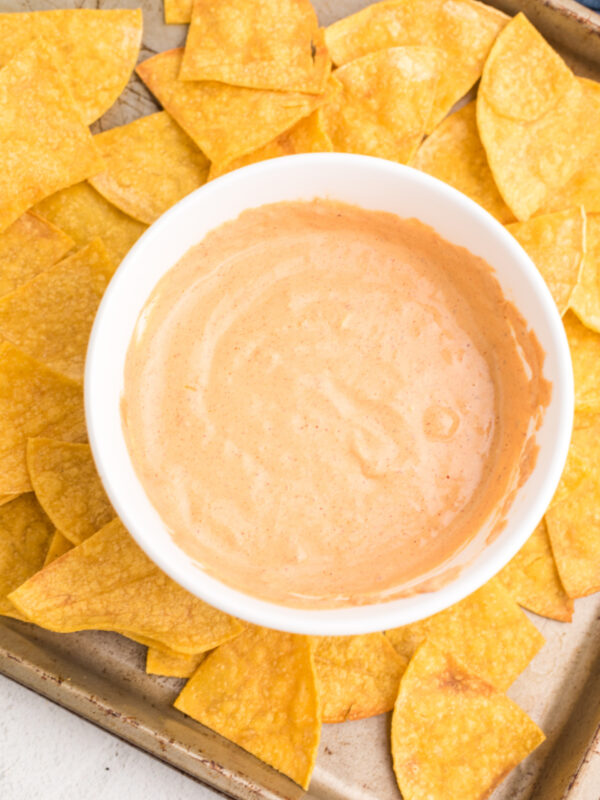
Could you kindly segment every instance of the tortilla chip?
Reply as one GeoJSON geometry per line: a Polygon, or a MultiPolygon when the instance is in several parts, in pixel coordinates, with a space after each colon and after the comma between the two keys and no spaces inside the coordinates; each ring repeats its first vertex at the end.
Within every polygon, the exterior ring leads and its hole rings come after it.
{"type": "Polygon", "coordinates": [[[428,638],[444,651],[452,654],[468,669],[499,690],[506,690],[529,663],[544,643],[543,637],[498,580],[494,579],[471,595],[450,608],[424,620],[385,632],[400,656],[409,660],[424,641],[428,638]]]}
{"type": "Polygon", "coordinates": [[[503,200],[499,193],[488,165],[487,158],[479,137],[476,122],[476,106],[474,100],[446,118],[421,145],[411,161],[410,165],[443,181],[467,195],[504,224],[514,221],[515,217],[503,200]]]}
{"type": "Polygon", "coordinates": [[[20,496],[19,494],[4,494],[0,495],[0,506],[2,506],[9,502],[10,502],[20,496]]]}
{"type": "Polygon", "coordinates": [[[569,344],[573,368],[575,388],[575,407],[576,411],[588,413],[600,413],[600,335],[584,326],[571,311],[564,315],[563,321],[569,344]]]}
{"type": "Polygon", "coordinates": [[[479,131],[495,181],[504,200],[519,220],[526,220],[546,203],[553,192],[565,184],[584,163],[591,151],[600,145],[600,94],[594,94],[578,81],[560,57],[520,12],[498,36],[485,65],[477,98],[477,120],[479,131]]]}
{"type": "Polygon", "coordinates": [[[439,74],[440,54],[436,49],[424,47],[398,47],[372,53],[335,70],[334,76],[339,85],[337,90],[321,110],[325,129],[336,151],[370,155],[404,163],[410,160],[423,137],[430,116],[439,74]]]}
{"type": "Polygon", "coordinates": [[[220,647],[206,658],[175,701],[174,706],[189,716],[219,733],[289,777],[304,788],[308,786],[316,758],[320,734],[320,711],[310,638],[262,628],[250,627],[235,639],[220,647]]]}
{"type": "Polygon", "coordinates": [[[408,661],[398,655],[386,637],[381,632],[367,635],[349,636],[315,637],[316,647],[314,657],[317,683],[322,709],[322,721],[326,723],[336,723],[369,717],[389,711],[393,708],[400,680],[408,661]]]}
{"type": "Polygon", "coordinates": [[[32,212],[27,212],[20,217],[0,235],[0,297],[10,292],[50,267],[62,258],[74,245],[73,240],[61,230],[32,212]]]}
{"type": "Polygon", "coordinates": [[[588,214],[586,230],[586,251],[579,277],[570,299],[570,307],[577,315],[585,326],[600,334],[600,214],[588,214]]]}
{"type": "Polygon", "coordinates": [[[104,167],[88,129],[83,123],[78,109],[58,67],[45,44],[40,40],[20,53],[0,70],[0,232],[4,230],[34,204],[57,190],[78,182],[100,171],[104,167]]]}
{"type": "Polygon", "coordinates": [[[442,51],[439,82],[426,132],[431,132],[461,97],[467,93],[481,75],[486,58],[495,39],[510,18],[488,5],[471,0],[388,0],[371,5],[355,14],[340,20],[326,29],[325,38],[331,57],[336,65],[342,65],[373,52],[398,46],[431,46],[442,51]]]}
{"type": "Polygon", "coordinates": [[[38,37],[44,39],[56,58],[86,124],[91,124],[113,105],[125,87],[136,63],[141,42],[143,21],[141,9],[95,10],[71,9],[0,14],[0,67],[13,58],[38,37]]]}
{"type": "Polygon", "coordinates": [[[192,676],[207,655],[204,653],[192,655],[167,654],[158,649],[153,647],[149,647],[146,660],[146,673],[169,677],[182,678],[188,678],[192,676]]]}
{"type": "Polygon", "coordinates": [[[26,463],[26,442],[29,437],[43,436],[61,438],[67,441],[85,441],[86,431],[81,384],[55,372],[22,352],[6,341],[0,344],[0,494],[18,494],[32,490],[26,463]]]}
{"type": "Polygon", "coordinates": [[[428,641],[416,653],[403,676],[392,719],[392,751],[394,769],[403,800],[484,800],[507,774],[544,740],[544,734],[516,704],[456,661],[451,654],[443,652],[428,641]]]}
{"type": "Polygon", "coordinates": [[[261,148],[224,165],[211,164],[208,177],[208,181],[234,170],[250,164],[292,154],[319,152],[332,152],[333,148],[331,141],[324,129],[320,110],[317,110],[307,117],[301,120],[289,130],[279,136],[271,142],[261,148]]]}
{"type": "Polygon", "coordinates": [[[586,477],[567,497],[560,502],[555,503],[548,509],[545,517],[556,562],[561,580],[568,595],[572,598],[582,597],[600,591],[600,481],[591,477],[586,477]]]}
{"type": "Polygon", "coordinates": [[[545,522],[542,521],[519,552],[497,576],[500,581],[518,604],[539,615],[565,622],[571,621],[574,607],[572,601],[567,595],[561,582],[553,555],[545,522]]]}
{"type": "Polygon", "coordinates": [[[106,170],[89,179],[92,186],[111,203],[130,216],[147,224],[151,224],[169,208],[185,196],[206,182],[209,162],[187,135],[166,112],[158,112],[97,135],[93,138],[106,165],[106,170]]]}
{"type": "Polygon", "coordinates": [[[161,103],[208,157],[212,162],[226,163],[255,150],[271,141],[317,108],[324,100],[326,96],[250,89],[214,82],[178,81],[183,49],[174,49],[159,54],[145,61],[136,68],[139,76],[161,103]]]}
{"type": "Polygon", "coordinates": [[[119,520],[115,519],[95,534],[35,575],[12,594],[10,599],[30,621],[53,631],[66,632],[91,629],[115,631],[129,635],[147,637],[173,650],[192,655],[211,649],[237,635],[243,628],[237,620],[209,606],[184,590],[156,567],[136,544],[119,520]]]}
{"type": "Polygon", "coordinates": [[[193,0],[164,0],[164,6],[165,22],[168,24],[182,24],[189,23],[191,20],[193,0]]]}
{"type": "Polygon", "coordinates": [[[97,237],[101,238],[114,267],[118,266],[123,258],[146,229],[147,226],[125,214],[108,202],[88,182],[82,182],[52,195],[37,205],[36,211],[66,232],[75,242],[79,248],[97,237]]]}
{"type": "Polygon", "coordinates": [[[101,240],[95,239],[88,245],[9,294],[0,299],[0,337],[11,342],[25,353],[72,379],[82,381],[88,341],[97,309],[105,289],[114,271],[101,240]]]}
{"type": "Polygon", "coordinates": [[[506,226],[509,231],[523,247],[538,269],[548,286],[556,303],[559,312],[562,316],[567,310],[572,293],[576,285],[584,258],[586,223],[585,213],[579,207],[564,211],[535,217],[526,222],[519,222],[506,226]]]}
{"type": "Polygon", "coordinates": [[[46,566],[61,556],[73,547],[72,543],[58,530],[53,533],[50,543],[43,565],[46,566]]]}
{"type": "Polygon", "coordinates": [[[89,445],[72,443],[46,438],[34,438],[27,442],[27,465],[32,485],[39,503],[58,530],[75,545],[79,544],[109,522],[116,516],[97,473],[89,445]]]}
{"type": "Polygon", "coordinates": [[[7,599],[7,595],[42,567],[55,530],[32,494],[27,493],[0,507],[0,614],[21,619],[23,618],[7,599]]]}
{"type": "Polygon", "coordinates": [[[263,0],[259,3],[249,3],[245,0],[220,0],[219,4],[208,0],[195,0],[179,77],[184,80],[213,81],[250,88],[313,93],[317,94],[323,91],[330,69],[330,63],[323,32],[319,28],[316,14],[309,0],[263,0]]]}
{"type": "Polygon", "coordinates": [[[573,430],[566,463],[558,486],[550,506],[563,501],[576,489],[585,478],[591,478],[600,485],[600,449],[597,444],[600,438],[600,414],[592,414],[576,412],[574,419],[573,430]]]}

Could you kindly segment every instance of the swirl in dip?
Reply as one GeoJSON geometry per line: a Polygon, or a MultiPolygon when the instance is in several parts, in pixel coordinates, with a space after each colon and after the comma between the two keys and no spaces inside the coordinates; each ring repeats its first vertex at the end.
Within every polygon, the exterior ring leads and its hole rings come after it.
{"type": "Polygon", "coordinates": [[[550,396],[550,387],[542,377],[543,351],[514,306],[505,298],[489,264],[464,249],[453,245],[420,221],[319,199],[309,202],[277,203],[250,210],[213,231],[159,281],[138,321],[126,360],[122,420],[129,452],[141,484],[177,543],[215,577],[245,593],[282,604],[314,608],[366,603],[431,587],[432,570],[443,583],[443,565],[483,527],[498,529],[516,486],[527,476],[535,459],[534,434],[550,396]]]}

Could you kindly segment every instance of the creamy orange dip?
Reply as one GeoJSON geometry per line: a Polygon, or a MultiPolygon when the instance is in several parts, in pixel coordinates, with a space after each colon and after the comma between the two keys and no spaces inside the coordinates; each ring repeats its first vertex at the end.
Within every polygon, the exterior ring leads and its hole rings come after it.
{"type": "Polygon", "coordinates": [[[213,576],[251,595],[292,606],[325,607],[373,602],[444,563],[484,525],[495,520],[532,460],[532,435],[550,393],[542,377],[543,353],[514,306],[506,300],[489,264],[462,248],[450,244],[421,222],[323,200],[265,205],[219,227],[185,255],[159,282],[141,315],[127,355],[122,410],[123,427],[133,464],[149,498],[178,543],[213,576]]]}

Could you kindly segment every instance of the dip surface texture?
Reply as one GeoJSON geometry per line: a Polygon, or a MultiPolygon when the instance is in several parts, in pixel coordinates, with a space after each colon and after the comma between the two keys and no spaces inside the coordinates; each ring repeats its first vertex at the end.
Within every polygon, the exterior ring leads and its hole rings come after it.
{"type": "Polygon", "coordinates": [[[550,389],[541,376],[543,352],[514,307],[506,300],[489,264],[462,248],[450,244],[421,222],[324,200],[264,205],[213,231],[161,279],[141,316],[127,356],[122,411],[124,431],[134,466],[148,496],[179,545],[222,581],[254,596],[293,606],[324,607],[374,602],[412,581],[402,594],[420,590],[415,580],[443,564],[483,526],[499,525],[507,499],[536,457],[531,438],[550,389]]]}

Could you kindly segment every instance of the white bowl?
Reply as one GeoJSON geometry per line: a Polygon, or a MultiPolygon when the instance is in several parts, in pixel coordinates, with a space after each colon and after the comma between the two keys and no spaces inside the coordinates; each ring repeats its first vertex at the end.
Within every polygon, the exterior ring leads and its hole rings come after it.
{"type": "Polygon", "coordinates": [[[219,178],[186,197],[156,221],[129,252],[115,274],[100,305],[89,344],[85,376],[85,406],[90,441],[97,468],[111,502],[128,530],[147,555],[179,584],[208,603],[242,619],[271,628],[320,635],[368,633],[407,624],[437,612],[466,597],[494,576],[520,549],[541,518],[554,493],[565,462],[571,433],[574,399],[572,370],[569,350],[559,314],[541,275],[519,244],[491,215],[458,191],[419,171],[385,160],[345,154],[313,154],[287,157],[252,165],[219,178]],[[392,212],[402,217],[416,217],[434,228],[442,237],[484,258],[494,268],[505,295],[515,304],[536,334],[546,354],[543,375],[553,383],[552,399],[537,437],[539,452],[536,466],[517,494],[508,514],[506,527],[490,545],[485,543],[482,531],[443,568],[462,564],[459,574],[438,590],[375,604],[326,610],[306,610],[273,604],[238,591],[207,575],[173,540],[135,474],[123,434],[120,411],[126,353],[139,315],[158,280],[194,245],[215,227],[238,216],[244,210],[271,202],[325,197],[371,209],[392,212]]]}

